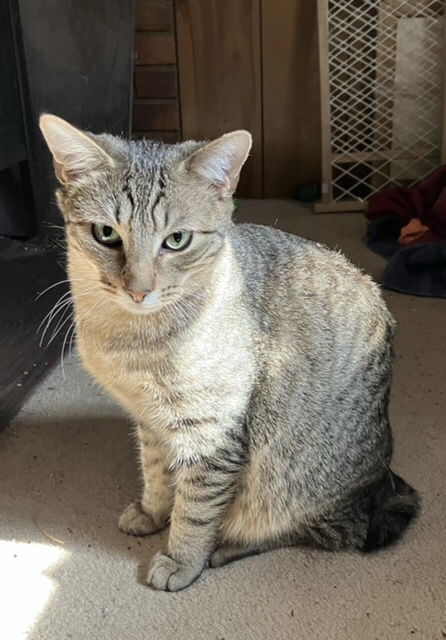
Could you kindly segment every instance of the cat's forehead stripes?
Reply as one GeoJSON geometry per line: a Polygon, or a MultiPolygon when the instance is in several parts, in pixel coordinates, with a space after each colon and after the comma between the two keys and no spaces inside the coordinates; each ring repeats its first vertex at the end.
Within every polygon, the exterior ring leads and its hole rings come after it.
{"type": "Polygon", "coordinates": [[[119,224],[124,224],[128,225],[132,217],[135,205],[134,200],[130,201],[127,197],[124,197],[118,205],[116,213],[116,219],[119,224]]]}
{"type": "Polygon", "coordinates": [[[162,166],[150,164],[144,167],[144,172],[141,171],[141,167],[134,163],[126,174],[122,191],[124,196],[122,200],[120,209],[116,216],[118,222],[132,226],[139,224],[148,231],[160,231],[166,226],[167,216],[163,201],[165,199],[166,177],[162,166]]]}
{"type": "Polygon", "coordinates": [[[154,231],[160,231],[163,227],[165,221],[165,217],[161,211],[164,207],[162,202],[165,198],[165,179],[162,174],[162,170],[160,167],[152,182],[152,187],[149,201],[146,208],[144,207],[150,218],[154,231]],[[163,187],[160,186],[162,183],[163,187]]]}
{"type": "Polygon", "coordinates": [[[123,193],[127,196],[129,202],[132,208],[133,209],[135,205],[134,198],[132,192],[130,183],[131,177],[131,171],[129,168],[129,170],[126,174],[124,179],[124,183],[122,189],[123,193]]]}
{"type": "Polygon", "coordinates": [[[165,219],[166,216],[160,215],[160,210],[165,208],[162,205],[161,201],[164,197],[164,193],[159,191],[154,198],[153,204],[152,202],[149,207],[150,211],[150,214],[153,225],[155,231],[161,230],[162,223],[165,219]]]}

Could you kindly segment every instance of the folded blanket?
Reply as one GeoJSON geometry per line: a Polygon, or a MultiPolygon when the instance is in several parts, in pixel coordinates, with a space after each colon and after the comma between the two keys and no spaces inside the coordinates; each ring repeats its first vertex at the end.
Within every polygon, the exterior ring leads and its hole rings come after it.
{"type": "Polygon", "coordinates": [[[387,288],[413,295],[437,297],[446,297],[446,165],[436,170],[414,187],[399,187],[388,189],[372,196],[369,201],[366,216],[369,221],[367,236],[367,247],[389,260],[380,282],[387,288]]]}
{"type": "Polygon", "coordinates": [[[392,256],[381,277],[381,284],[389,289],[412,295],[446,298],[446,241],[433,244],[424,244],[401,249],[392,256]]]}
{"type": "Polygon", "coordinates": [[[446,239],[446,165],[437,169],[413,187],[398,187],[387,189],[374,195],[369,199],[366,216],[370,220],[391,216],[400,222],[400,227],[406,226],[414,218],[419,219],[423,225],[427,226],[434,234],[440,238],[446,239]]]}

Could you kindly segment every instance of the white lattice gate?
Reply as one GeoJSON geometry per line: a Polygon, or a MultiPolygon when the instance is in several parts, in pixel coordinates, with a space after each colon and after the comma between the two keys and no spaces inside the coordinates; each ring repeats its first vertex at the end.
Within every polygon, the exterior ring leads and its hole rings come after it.
{"type": "Polygon", "coordinates": [[[322,127],[322,171],[323,177],[322,200],[315,207],[316,211],[351,211],[363,209],[369,196],[388,186],[413,184],[446,161],[445,105],[444,95],[445,77],[445,0],[318,0],[319,40],[321,83],[322,127]]]}

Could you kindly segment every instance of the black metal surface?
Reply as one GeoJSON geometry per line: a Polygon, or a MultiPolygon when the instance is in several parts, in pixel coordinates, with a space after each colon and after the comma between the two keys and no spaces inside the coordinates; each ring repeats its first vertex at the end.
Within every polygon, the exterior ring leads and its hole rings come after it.
{"type": "Polygon", "coordinates": [[[66,0],[18,0],[21,21],[32,112],[32,125],[30,131],[30,140],[32,155],[31,171],[40,220],[53,221],[59,218],[52,201],[55,185],[50,157],[38,129],[38,117],[43,112],[50,112],[66,119],[78,126],[98,132],[105,131],[118,134],[130,132],[130,109],[132,94],[134,11],[134,0],[96,0],[92,1],[66,0]]]}
{"type": "Polygon", "coordinates": [[[3,249],[0,247],[0,382],[0,430],[4,428],[21,407],[27,396],[54,364],[60,355],[66,328],[70,327],[68,321],[50,345],[46,347],[51,330],[42,347],[39,346],[40,336],[37,331],[39,325],[47,313],[67,288],[66,284],[54,287],[36,300],[37,294],[58,280],[66,279],[64,272],[57,262],[57,254],[55,250],[45,250],[18,242],[3,244],[3,249]]]}
{"type": "Polygon", "coordinates": [[[0,85],[1,89],[0,96],[0,171],[18,163],[26,158],[26,150],[19,84],[16,66],[14,43],[9,3],[0,1],[0,85]]]}

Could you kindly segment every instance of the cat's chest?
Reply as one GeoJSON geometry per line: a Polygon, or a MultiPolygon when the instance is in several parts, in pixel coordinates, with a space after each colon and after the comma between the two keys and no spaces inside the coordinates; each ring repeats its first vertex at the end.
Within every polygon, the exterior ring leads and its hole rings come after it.
{"type": "Polygon", "coordinates": [[[166,340],[150,341],[141,329],[132,333],[127,325],[124,329],[111,327],[104,333],[106,322],[87,324],[78,327],[79,351],[88,370],[129,412],[140,423],[158,424],[162,429],[184,419],[194,418],[218,411],[238,415],[242,413],[247,402],[256,372],[253,344],[247,337],[246,320],[240,312],[236,325],[225,321],[225,317],[211,318],[205,316],[198,322],[166,340]]]}
{"type": "Polygon", "coordinates": [[[196,361],[188,357],[188,351],[180,346],[150,345],[144,344],[128,335],[102,337],[95,332],[87,329],[79,334],[79,351],[86,367],[99,383],[115,396],[120,403],[140,422],[153,421],[158,417],[161,425],[172,422],[185,413],[185,407],[191,403],[191,397],[196,403],[203,394],[204,380],[197,372],[196,361]]]}

